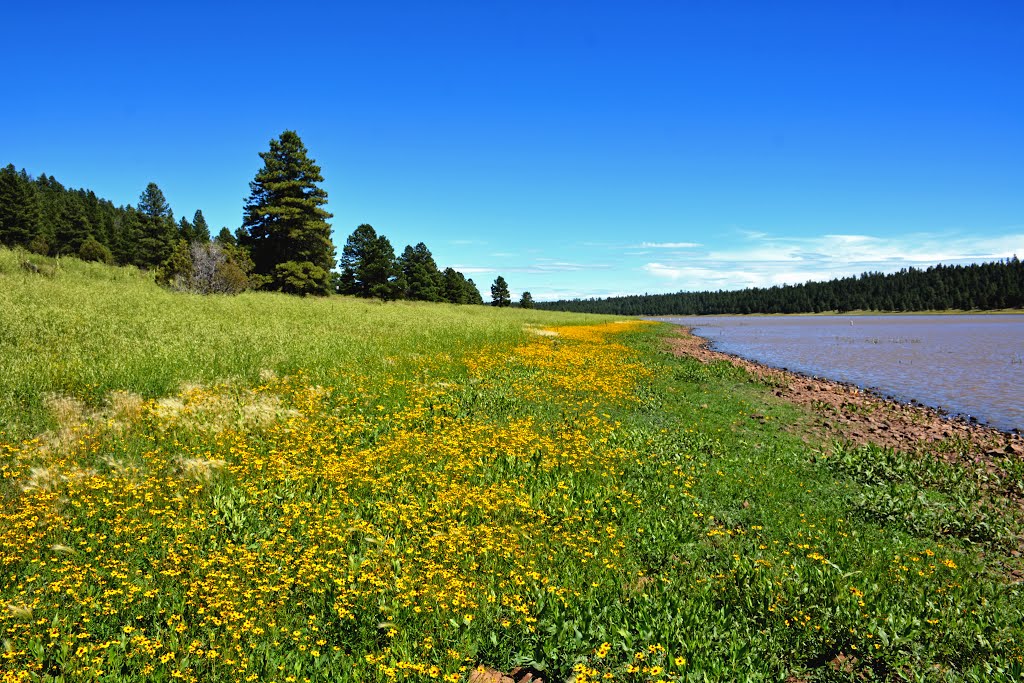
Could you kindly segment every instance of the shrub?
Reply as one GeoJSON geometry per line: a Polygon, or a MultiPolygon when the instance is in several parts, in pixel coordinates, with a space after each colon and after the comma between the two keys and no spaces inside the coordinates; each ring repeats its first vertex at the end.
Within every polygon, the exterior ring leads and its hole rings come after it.
{"type": "Polygon", "coordinates": [[[40,236],[37,236],[30,240],[27,246],[28,251],[36,254],[45,256],[49,255],[50,249],[50,245],[44,237],[40,236]]]}
{"type": "Polygon", "coordinates": [[[90,261],[108,264],[112,264],[114,260],[111,251],[104,245],[91,236],[82,243],[78,254],[81,259],[85,261],[90,261]]]}
{"type": "Polygon", "coordinates": [[[331,278],[328,271],[308,261],[299,262],[289,261],[279,264],[275,267],[273,283],[275,288],[286,293],[324,295],[330,291],[331,278]]]}

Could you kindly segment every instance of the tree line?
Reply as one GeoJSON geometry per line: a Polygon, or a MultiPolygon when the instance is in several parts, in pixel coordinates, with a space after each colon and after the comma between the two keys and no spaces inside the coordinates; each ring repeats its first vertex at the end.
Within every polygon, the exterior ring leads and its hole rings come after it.
{"type": "Polygon", "coordinates": [[[157,280],[163,284],[205,292],[235,293],[258,284],[252,276],[253,264],[246,251],[238,247],[235,236],[225,227],[213,238],[201,209],[195,212],[191,221],[184,216],[178,221],[159,186],[151,182],[143,190],[135,206],[116,206],[111,201],[100,198],[91,190],[65,188],[55,177],[44,174],[34,177],[9,165],[0,170],[0,245],[23,248],[36,254],[60,257],[67,256],[114,265],[130,265],[156,271],[157,280]]]}
{"type": "Polygon", "coordinates": [[[422,241],[415,245],[407,245],[401,255],[397,257],[390,241],[386,236],[377,233],[370,224],[361,224],[347,239],[339,264],[340,270],[335,276],[335,289],[338,293],[385,300],[403,299],[433,302],[445,302],[459,304],[483,304],[482,297],[475,283],[451,267],[440,270],[427,246],[422,241]]]}
{"type": "Polygon", "coordinates": [[[728,291],[685,292],[567,300],[539,303],[536,307],[550,310],[625,315],[677,315],[813,313],[861,310],[893,312],[954,309],[967,310],[991,310],[1024,307],[1024,266],[1016,255],[1009,259],[970,265],[937,265],[922,269],[910,267],[895,273],[870,272],[829,281],[728,291]]]}
{"type": "MultiPolygon", "coordinates": [[[[10,164],[0,171],[0,244],[52,256],[75,256],[82,259],[155,270],[158,282],[178,289],[206,293],[233,293],[252,288],[299,294],[323,295],[336,293],[390,300],[401,299],[462,304],[483,304],[481,293],[473,281],[451,267],[440,270],[425,243],[407,246],[398,258],[389,240],[367,224],[358,226],[346,242],[340,261],[336,264],[325,191],[321,171],[295,131],[288,130],[270,142],[268,151],[259,153],[264,164],[250,183],[250,194],[244,205],[242,226],[232,233],[226,226],[213,238],[201,210],[197,210],[192,219],[177,220],[158,185],[149,182],[135,206],[116,206],[90,190],[65,188],[54,178],[44,174],[36,178],[10,164]]],[[[491,288],[492,306],[511,306],[507,283],[500,275],[491,288]]],[[[530,292],[524,292],[519,306],[532,307],[530,292]]]]}
{"type": "Polygon", "coordinates": [[[209,230],[201,210],[195,213],[192,222],[184,217],[178,223],[156,183],[150,183],[142,193],[136,206],[116,206],[108,200],[99,198],[92,190],[65,188],[56,178],[43,174],[33,179],[24,169],[18,172],[12,164],[0,170],[0,243],[9,246],[20,246],[37,253],[55,256],[71,255],[121,265],[134,265],[144,268],[158,267],[169,258],[177,239],[210,239],[209,230]]]}

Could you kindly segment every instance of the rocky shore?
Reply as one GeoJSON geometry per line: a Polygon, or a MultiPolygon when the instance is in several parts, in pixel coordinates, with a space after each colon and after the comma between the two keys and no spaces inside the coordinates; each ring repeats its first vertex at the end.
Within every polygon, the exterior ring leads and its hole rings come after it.
{"type": "Polygon", "coordinates": [[[1024,458],[1024,438],[1018,433],[1007,433],[963,418],[946,416],[935,409],[915,402],[902,403],[841,382],[769,367],[759,363],[710,349],[708,342],[684,328],[668,339],[672,352],[679,356],[688,356],[704,362],[725,361],[744,369],[753,376],[771,384],[779,398],[809,408],[814,417],[811,437],[827,442],[833,439],[858,444],[871,444],[911,453],[927,448],[950,461],[984,462],[997,471],[1003,458],[1024,458]]]}

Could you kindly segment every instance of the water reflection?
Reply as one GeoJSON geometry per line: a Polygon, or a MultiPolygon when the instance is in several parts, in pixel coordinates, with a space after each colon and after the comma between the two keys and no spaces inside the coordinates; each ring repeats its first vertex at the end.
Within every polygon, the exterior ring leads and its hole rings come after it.
{"type": "Polygon", "coordinates": [[[695,333],[711,341],[713,348],[774,366],[848,382],[903,400],[914,399],[956,414],[969,415],[1000,429],[1024,429],[1024,315],[895,315],[891,316],[718,316],[665,318],[661,319],[693,328],[695,333]]]}

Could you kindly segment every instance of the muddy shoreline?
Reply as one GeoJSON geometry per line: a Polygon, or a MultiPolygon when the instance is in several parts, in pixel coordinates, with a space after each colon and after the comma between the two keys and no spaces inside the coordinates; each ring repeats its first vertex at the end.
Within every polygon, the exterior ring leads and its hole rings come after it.
{"type": "Polygon", "coordinates": [[[691,328],[681,327],[678,334],[665,338],[675,355],[692,357],[702,362],[725,361],[742,368],[753,376],[774,386],[776,397],[809,408],[814,417],[812,428],[815,436],[827,440],[838,440],[858,444],[873,444],[911,453],[923,449],[940,451],[947,460],[971,459],[975,462],[986,459],[996,466],[999,458],[1008,457],[1024,458],[1024,437],[1019,433],[1007,432],[958,416],[947,415],[936,409],[913,401],[906,403],[850,384],[772,367],[734,355],[712,350],[709,341],[692,333],[691,328]]]}

